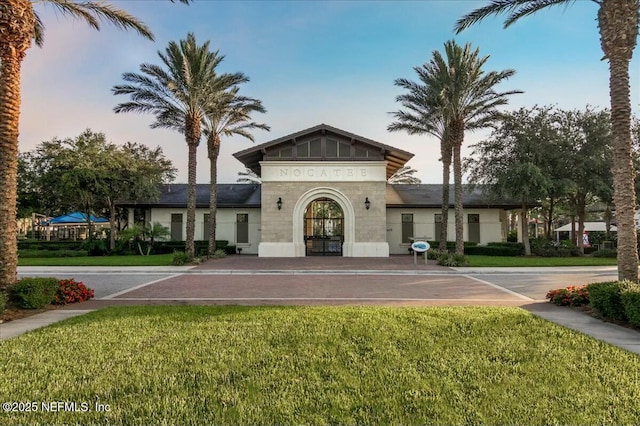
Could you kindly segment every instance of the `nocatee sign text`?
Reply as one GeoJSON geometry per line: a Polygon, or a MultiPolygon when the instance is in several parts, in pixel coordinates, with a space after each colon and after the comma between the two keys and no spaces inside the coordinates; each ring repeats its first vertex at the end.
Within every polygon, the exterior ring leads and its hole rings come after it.
{"type": "Polygon", "coordinates": [[[318,164],[318,162],[281,162],[265,162],[261,163],[262,171],[262,182],[275,181],[330,181],[334,182],[345,181],[384,181],[386,178],[386,162],[370,162],[354,165],[353,163],[343,164],[318,164]]]}

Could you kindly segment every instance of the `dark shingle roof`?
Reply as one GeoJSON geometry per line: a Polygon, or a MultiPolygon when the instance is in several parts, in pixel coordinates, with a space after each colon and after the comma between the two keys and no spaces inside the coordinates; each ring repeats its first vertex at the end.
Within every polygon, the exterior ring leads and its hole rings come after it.
{"type": "MultiPolygon", "coordinates": [[[[400,184],[389,184],[386,191],[386,201],[387,207],[396,208],[404,207],[429,208],[441,208],[442,184],[416,184],[412,185],[400,184]]],[[[218,207],[225,208],[261,208],[261,184],[218,184],[218,207]]],[[[151,200],[145,200],[138,202],[124,202],[118,204],[121,206],[186,208],[188,184],[168,184],[162,186],[160,197],[157,201],[151,200]]],[[[515,200],[497,199],[484,194],[480,186],[463,185],[463,205],[467,208],[498,208],[513,209],[520,208],[520,204],[515,200]]],[[[209,184],[196,184],[196,204],[198,208],[207,208],[209,204],[209,184]]],[[[449,205],[454,206],[454,188],[452,184],[450,190],[449,205]]]]}
{"type": "MultiPolygon", "coordinates": [[[[387,207],[423,207],[440,208],[442,204],[442,185],[438,184],[391,184],[387,186],[387,195],[386,197],[387,207]]],[[[511,209],[520,208],[520,203],[514,200],[500,199],[485,194],[480,186],[463,185],[463,206],[467,208],[502,208],[511,209]]],[[[450,207],[454,205],[454,186],[450,184],[449,203],[450,207]]]]}
{"type": "MultiPolygon", "coordinates": [[[[218,207],[226,208],[241,207],[247,208],[252,207],[260,208],[261,202],[261,186],[258,184],[217,184],[217,203],[218,207]]],[[[167,184],[162,186],[160,195],[158,200],[145,200],[138,202],[124,202],[119,205],[126,206],[186,208],[188,189],[188,184],[167,184]]],[[[196,206],[199,208],[209,208],[210,184],[196,184],[196,206]]]]}

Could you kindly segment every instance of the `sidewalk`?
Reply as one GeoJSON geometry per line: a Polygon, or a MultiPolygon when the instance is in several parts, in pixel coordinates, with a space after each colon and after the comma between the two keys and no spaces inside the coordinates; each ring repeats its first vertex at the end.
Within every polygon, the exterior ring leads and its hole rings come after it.
{"type": "MultiPolygon", "coordinates": [[[[162,278],[158,284],[143,284],[141,289],[131,288],[121,296],[86,302],[83,309],[62,309],[50,311],[0,325],[0,340],[7,339],[44,326],[106,306],[115,305],[158,304],[198,304],[243,303],[238,297],[256,293],[257,304],[274,304],[277,297],[294,296],[291,303],[314,304],[304,298],[325,296],[325,300],[317,303],[334,305],[357,304],[358,295],[369,304],[383,304],[394,297],[404,297],[412,306],[467,305],[474,303],[470,295],[479,288],[478,282],[486,284],[486,295],[499,288],[504,292],[516,294],[506,288],[468,275],[568,275],[588,272],[605,275],[616,272],[616,267],[504,268],[446,268],[431,263],[424,265],[422,258],[414,265],[412,256],[394,256],[379,259],[363,258],[310,257],[306,258],[260,258],[253,256],[230,256],[223,259],[210,260],[198,266],[126,267],[20,267],[20,275],[80,273],[87,275],[118,275],[124,278],[128,275],[177,274],[173,277],[162,278]],[[304,276],[311,292],[292,295],[286,288],[255,286],[255,275],[266,277],[271,276],[273,281],[284,283],[291,282],[295,276],[304,276]],[[348,280],[351,293],[343,295],[326,286],[323,291],[319,284],[348,280]],[[395,275],[402,288],[391,294],[382,287],[373,287],[395,275]],[[430,284],[431,294],[409,292],[417,286],[410,284],[412,275],[415,282],[439,281],[439,284],[430,284]],[[216,287],[218,292],[229,291],[221,295],[216,293],[216,300],[208,293],[212,283],[224,280],[228,290],[222,285],[216,287]],[[367,299],[373,288],[380,296],[379,300],[367,299]],[[177,300],[174,292],[177,285],[184,300],[177,300]],[[144,299],[144,291],[150,292],[154,298],[144,299]],[[358,293],[358,288],[365,289],[370,293],[358,293]],[[475,285],[468,285],[469,280],[475,280],[475,285]],[[167,297],[163,299],[163,290],[167,297]]],[[[494,296],[484,305],[507,306],[519,306],[540,317],[640,355],[640,332],[600,321],[580,312],[524,297],[519,302],[494,296]]]]}

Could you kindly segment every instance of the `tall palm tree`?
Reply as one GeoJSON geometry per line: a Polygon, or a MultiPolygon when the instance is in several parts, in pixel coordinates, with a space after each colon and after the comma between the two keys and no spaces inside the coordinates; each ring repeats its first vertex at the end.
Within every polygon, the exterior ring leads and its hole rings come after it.
{"type": "Polygon", "coordinates": [[[464,140],[465,131],[489,127],[498,117],[497,107],[507,104],[509,95],[522,92],[514,90],[496,93],[495,86],[515,74],[515,70],[492,71],[485,73],[483,67],[490,56],[479,57],[479,49],[473,50],[468,42],[463,48],[451,39],[445,43],[445,58],[437,51],[433,51],[433,57],[427,68],[431,69],[430,75],[434,77],[430,82],[431,89],[436,93],[447,122],[447,130],[451,141],[453,161],[456,247],[456,254],[464,254],[463,221],[463,210],[462,165],[461,150],[464,140]]]}
{"type": "MultiPolygon", "coordinates": [[[[35,0],[1,0],[0,5],[0,80],[0,289],[15,282],[17,277],[16,200],[18,152],[19,120],[21,97],[21,64],[33,40],[38,46],[42,46],[44,39],[44,27],[43,22],[34,11],[35,0]]],[[[102,1],[38,0],[37,3],[48,4],[55,7],[64,15],[82,19],[98,31],[102,21],[109,22],[123,29],[133,29],[146,38],[153,40],[153,35],[147,26],[122,10],[102,1]]],[[[191,0],[177,0],[184,4],[191,0]]]]}
{"type": "Polygon", "coordinates": [[[170,41],[164,53],[157,52],[164,67],[145,63],[140,66],[141,73],[124,73],[123,78],[128,84],[114,86],[112,90],[115,95],[129,95],[132,100],[117,105],[113,110],[117,113],[126,112],[151,113],[155,115],[155,121],[151,124],[151,128],[168,128],[176,130],[184,134],[188,149],[188,187],[186,240],[185,251],[191,257],[195,256],[195,226],[197,149],[202,135],[202,122],[205,117],[205,106],[213,91],[216,76],[215,69],[224,58],[217,53],[209,50],[209,41],[199,46],[193,34],[189,33],[186,39],[179,42],[170,41]]]}
{"type": "Polygon", "coordinates": [[[251,114],[255,112],[266,113],[265,109],[260,101],[256,99],[238,95],[239,89],[238,85],[248,81],[248,77],[241,73],[223,74],[217,77],[208,103],[205,109],[204,121],[207,140],[208,157],[210,161],[210,199],[208,256],[214,255],[216,247],[215,241],[216,233],[217,194],[217,160],[220,152],[221,138],[236,135],[244,137],[254,142],[254,138],[251,130],[257,129],[270,130],[269,126],[251,121],[251,114]]]}
{"type": "Polygon", "coordinates": [[[391,176],[387,179],[387,183],[392,184],[420,184],[421,180],[414,175],[418,170],[414,169],[410,166],[404,166],[398,170],[391,176]]]}
{"type": "Polygon", "coordinates": [[[499,116],[497,107],[507,104],[509,95],[522,93],[516,90],[497,92],[494,87],[515,74],[514,70],[484,72],[483,67],[490,56],[479,57],[479,49],[473,50],[469,42],[463,47],[452,40],[445,42],[445,56],[438,51],[434,51],[430,62],[417,69],[426,93],[422,100],[427,104],[421,108],[432,115],[440,115],[440,122],[444,124],[446,137],[452,153],[454,176],[454,190],[456,254],[464,254],[463,217],[462,159],[461,154],[465,131],[481,129],[490,126],[499,116]]]}
{"type": "MultiPolygon", "coordinates": [[[[629,74],[629,66],[637,41],[640,23],[640,0],[592,0],[598,7],[597,17],[602,51],[609,62],[610,75],[609,79],[611,110],[611,123],[614,157],[613,167],[614,185],[614,201],[618,226],[618,278],[638,281],[638,264],[637,233],[634,218],[636,203],[634,188],[634,173],[632,157],[631,128],[631,112],[629,74]]],[[[505,28],[522,18],[533,14],[548,7],[558,5],[568,6],[576,0],[491,0],[488,5],[475,10],[458,20],[454,29],[459,32],[491,15],[509,14],[504,23],[505,28]]]]}
{"type": "Polygon", "coordinates": [[[427,83],[429,79],[426,65],[414,68],[422,84],[403,78],[396,79],[395,84],[409,91],[396,97],[396,99],[405,109],[392,113],[396,121],[388,126],[388,131],[405,131],[409,134],[429,134],[436,137],[440,140],[441,158],[443,165],[443,184],[441,211],[441,224],[440,233],[437,237],[439,241],[439,251],[447,251],[448,229],[448,219],[450,180],[451,160],[452,154],[451,145],[446,132],[447,124],[443,113],[437,100],[437,95],[432,91],[427,83]]]}

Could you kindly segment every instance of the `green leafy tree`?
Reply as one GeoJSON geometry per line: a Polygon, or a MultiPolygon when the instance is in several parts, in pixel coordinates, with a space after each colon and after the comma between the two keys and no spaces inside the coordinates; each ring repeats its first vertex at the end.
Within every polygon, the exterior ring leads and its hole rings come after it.
{"type": "Polygon", "coordinates": [[[583,236],[587,205],[593,203],[598,195],[602,195],[606,198],[611,193],[612,177],[612,158],[610,120],[608,111],[596,111],[587,107],[584,111],[562,111],[558,112],[558,130],[564,142],[565,149],[561,152],[565,162],[565,166],[570,176],[566,196],[574,214],[578,219],[578,233],[577,244],[580,251],[584,252],[583,236]]]}
{"type": "MultiPolygon", "coordinates": [[[[620,280],[638,281],[638,262],[637,233],[635,219],[636,198],[634,188],[634,172],[631,131],[631,111],[629,73],[630,62],[637,43],[640,20],[640,0],[592,0],[598,6],[597,17],[601,48],[605,58],[609,63],[610,74],[609,81],[611,109],[611,126],[613,153],[614,158],[613,163],[614,201],[618,226],[618,275],[620,280]]],[[[477,9],[462,17],[455,25],[455,30],[459,32],[489,16],[506,14],[505,28],[519,20],[548,7],[561,5],[569,6],[576,0],[492,0],[485,6],[477,9]]]]}
{"type": "Polygon", "coordinates": [[[489,138],[472,145],[472,155],[466,164],[471,182],[484,185],[489,194],[498,197],[505,197],[519,200],[521,205],[521,232],[526,256],[531,254],[528,232],[528,212],[530,207],[546,196],[552,184],[550,176],[545,172],[544,165],[549,146],[547,142],[550,128],[546,126],[544,116],[539,110],[521,110],[504,115],[498,126],[491,134],[489,138]]]}
{"type": "MultiPolygon", "coordinates": [[[[50,5],[56,8],[61,14],[81,19],[98,31],[103,20],[123,29],[133,29],[146,38],[153,39],[151,31],[140,21],[123,11],[105,2],[99,1],[43,0],[3,0],[0,4],[0,77],[0,267],[0,289],[17,282],[17,227],[16,220],[18,159],[19,149],[18,144],[21,92],[21,65],[33,40],[40,47],[44,42],[44,24],[34,11],[34,4],[50,5]]],[[[178,0],[183,3],[189,3],[189,0],[178,0]]]]}
{"type": "Polygon", "coordinates": [[[163,66],[143,63],[140,67],[141,73],[125,73],[122,78],[128,84],[118,85],[113,88],[114,95],[128,95],[131,101],[118,104],[114,109],[115,113],[130,112],[155,114],[155,121],[151,124],[151,128],[168,128],[176,130],[184,134],[188,149],[188,184],[186,246],[186,252],[190,257],[195,257],[195,224],[197,151],[202,135],[202,123],[205,119],[205,108],[216,92],[215,79],[215,69],[224,58],[217,53],[210,51],[208,41],[199,46],[194,35],[190,32],[185,40],[171,41],[164,52],[157,52],[163,66]]]}

